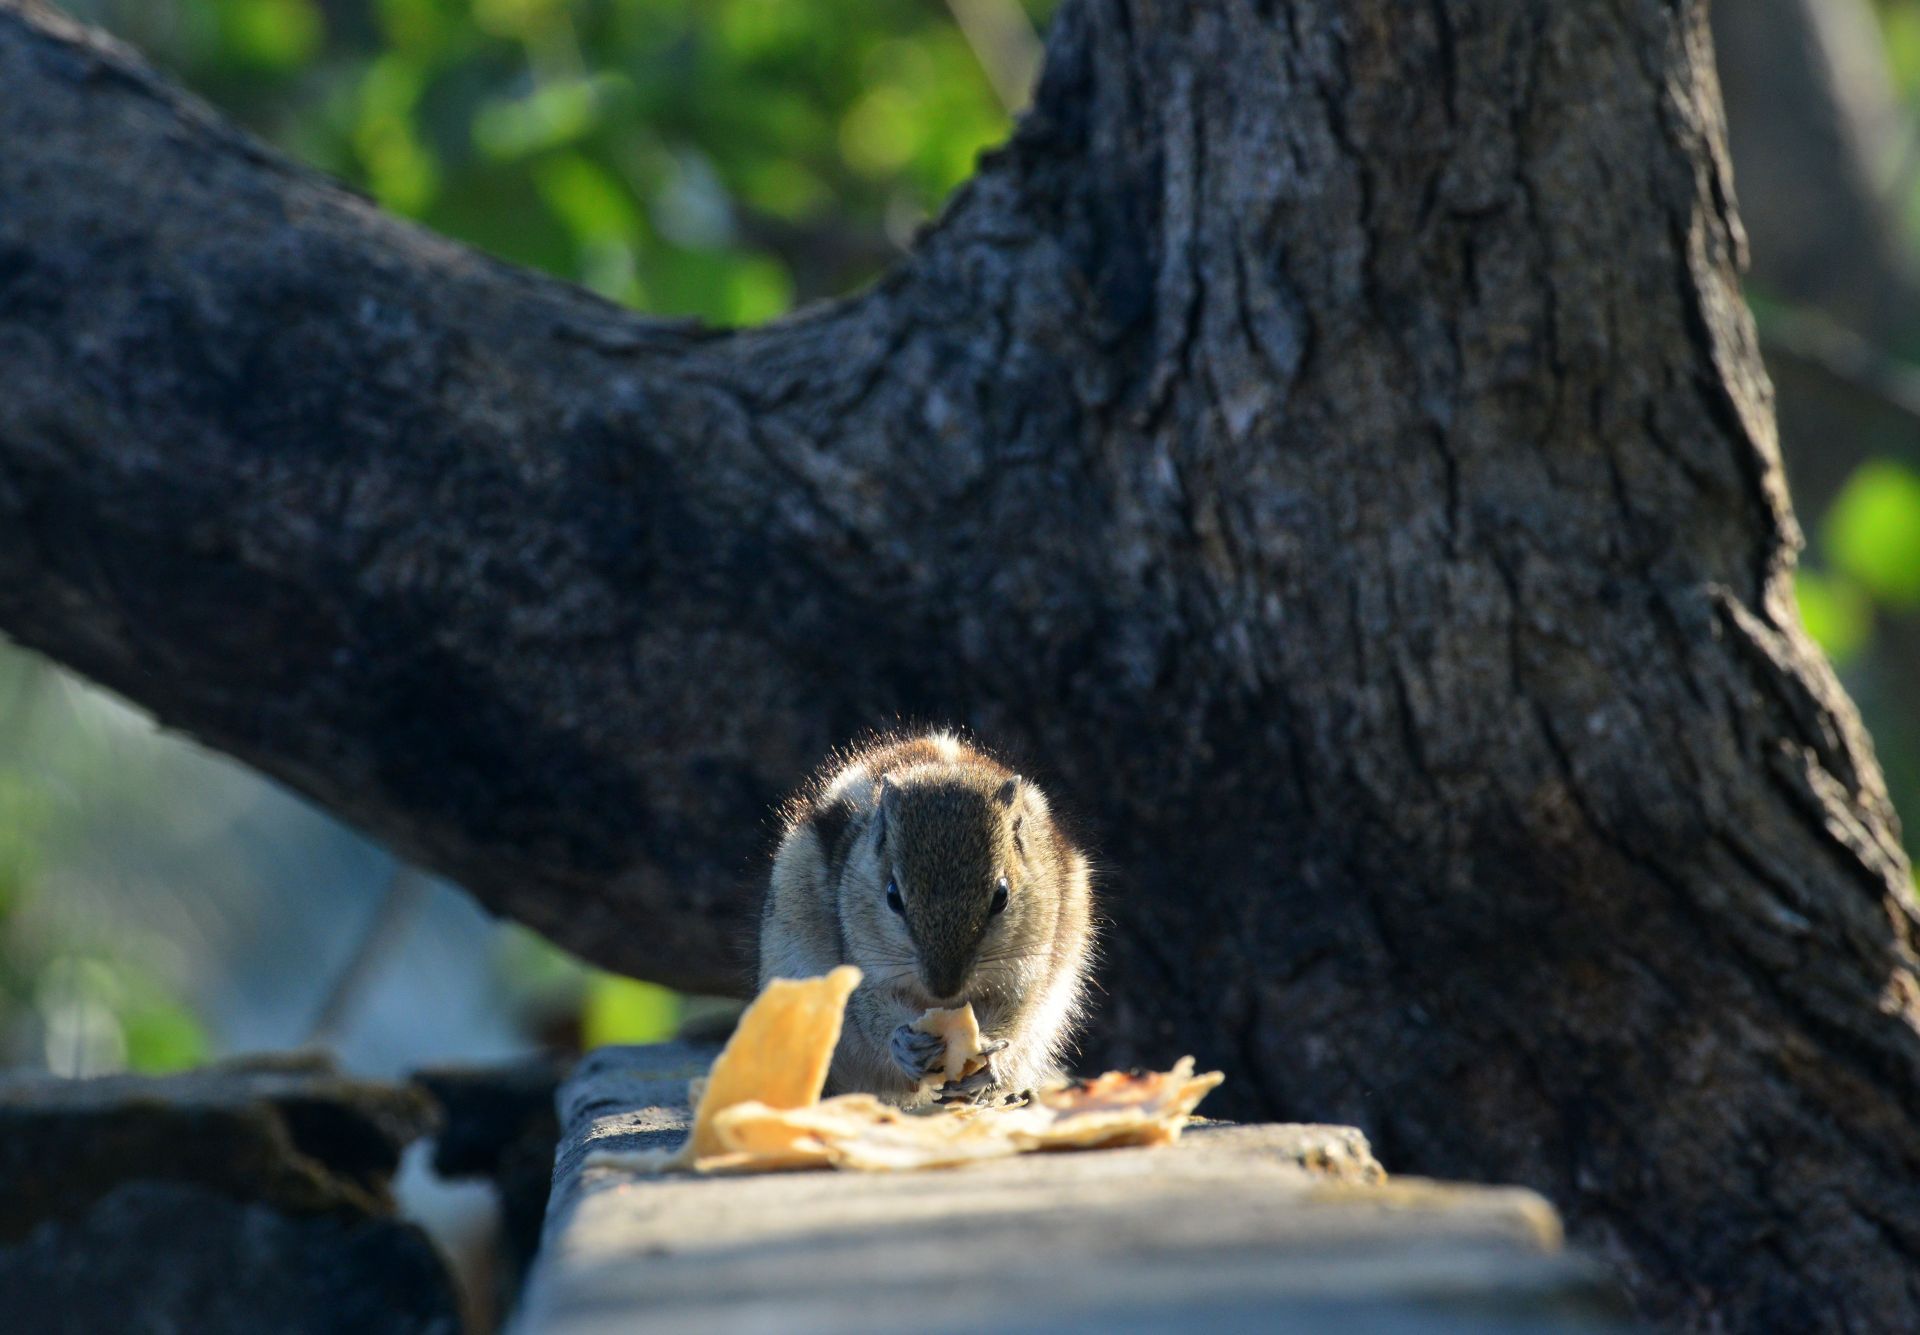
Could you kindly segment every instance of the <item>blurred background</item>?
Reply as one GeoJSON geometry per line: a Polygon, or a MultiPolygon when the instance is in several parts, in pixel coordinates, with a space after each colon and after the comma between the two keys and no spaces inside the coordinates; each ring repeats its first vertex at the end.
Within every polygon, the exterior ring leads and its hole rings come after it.
{"type": "MultiPolygon", "coordinates": [[[[1008,127],[1031,86],[1050,0],[59,0],[72,14],[110,29],[267,141],[434,229],[653,314],[746,324],[863,284],[893,260],[1008,127]]],[[[702,1014],[703,1002],[594,972],[423,875],[269,783],[177,736],[47,663],[0,642],[0,1062],[69,1074],[172,1070],[235,1052],[323,1043],[364,1073],[395,1076],[420,1065],[661,1037],[702,1014]]],[[[1721,0],[1714,15],[1742,204],[1754,255],[1749,287],[1779,398],[1789,468],[1808,547],[1799,587],[1804,615],[1866,714],[1900,808],[1920,820],[1920,163],[1920,0],[1721,0]]]]}

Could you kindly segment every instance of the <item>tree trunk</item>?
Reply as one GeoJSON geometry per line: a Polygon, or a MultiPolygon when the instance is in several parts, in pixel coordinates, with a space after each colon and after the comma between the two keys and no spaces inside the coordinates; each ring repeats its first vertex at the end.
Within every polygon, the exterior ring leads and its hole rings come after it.
{"type": "Polygon", "coordinates": [[[868,293],[750,332],[659,326],[436,240],[266,153],[34,0],[0,2],[0,625],[463,882],[485,902],[608,964],[686,987],[735,985],[775,801],[835,741],[901,717],[967,722],[1081,810],[1103,856],[1110,928],[1090,1064],[1196,1055],[1230,1070],[1222,1112],[1356,1121],[1392,1168],[1532,1183],[1622,1269],[1649,1315],[1692,1326],[1910,1328],[1920,1322],[1920,1049],[1915,915],[1878,772],[1851,708],[1796,623],[1786,588],[1795,538],[1747,312],[1703,8],[1693,0],[1138,4],[1068,0],[1033,112],[899,269],[868,293]]]}

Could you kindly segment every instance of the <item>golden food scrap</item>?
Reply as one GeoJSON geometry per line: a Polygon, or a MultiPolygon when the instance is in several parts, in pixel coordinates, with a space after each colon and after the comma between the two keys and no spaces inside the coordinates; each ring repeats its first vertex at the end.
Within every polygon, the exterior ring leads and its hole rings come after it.
{"type": "Polygon", "coordinates": [[[1220,1071],[1195,1074],[1190,1055],[1165,1072],[1108,1072],[1093,1079],[1038,1093],[1030,1107],[1013,1111],[1035,1115],[1032,1127],[1016,1129],[1015,1136],[1025,1136],[1029,1148],[1046,1149],[1103,1147],[1119,1145],[1172,1143],[1202,1098],[1225,1079],[1220,1071]]]}
{"type": "Polygon", "coordinates": [[[686,1155],[694,1161],[732,1151],[715,1127],[716,1114],[727,1108],[753,1099],[774,1109],[790,1109],[818,1104],[840,1033],[846,1001],[863,977],[859,968],[842,965],[823,977],[801,980],[774,979],[747,1009],[709,1073],[698,1100],[686,1155]]]}
{"type": "Polygon", "coordinates": [[[952,1083],[974,1074],[986,1066],[986,1058],[979,1054],[983,1045],[980,1029],[971,1002],[957,1008],[928,1009],[912,1025],[916,1031],[941,1038],[946,1045],[942,1073],[930,1073],[922,1083],[952,1083]]]}
{"type": "MultiPolygon", "coordinates": [[[[866,1171],[896,1171],[955,1166],[1027,1152],[1163,1144],[1175,1141],[1201,1099],[1224,1078],[1219,1071],[1195,1075],[1190,1056],[1163,1073],[1114,1072],[1038,1092],[1027,1105],[904,1111],[863,1093],[820,1100],[848,998],[862,977],[856,968],[844,966],[819,979],[772,981],[748,1009],[704,1081],[694,1081],[694,1123],[687,1146],[676,1154],[599,1152],[590,1161],[652,1171],[689,1167],[701,1173],[769,1171],[821,1167],[866,1171]]],[[[976,1020],[970,1006],[924,1014],[916,1026],[947,1039],[946,1079],[959,1079],[979,1068],[981,1040],[976,1020]]]]}

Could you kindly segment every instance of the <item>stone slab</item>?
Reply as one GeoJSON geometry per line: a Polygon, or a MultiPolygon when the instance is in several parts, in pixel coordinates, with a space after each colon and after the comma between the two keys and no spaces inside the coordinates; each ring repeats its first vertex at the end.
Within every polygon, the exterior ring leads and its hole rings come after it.
{"type": "Polygon", "coordinates": [[[1563,1249],[1558,1219],[1545,1200],[1528,1191],[1385,1178],[1358,1130],[1326,1126],[1195,1124],[1176,1147],[1024,1156],[945,1171],[877,1176],[826,1171],[734,1177],[651,1176],[589,1160],[591,1150],[675,1147],[686,1131],[685,1079],[706,1069],[710,1047],[607,1048],[588,1057],[559,1093],[562,1135],[546,1235],[517,1324],[520,1335],[611,1335],[612,1331],[1147,1330],[1453,1332],[1627,1329],[1622,1301],[1596,1265],[1563,1249]]]}
{"type": "Polygon", "coordinates": [[[316,1055],[229,1062],[183,1075],[62,1080],[42,1075],[0,1075],[0,1329],[11,1335],[94,1331],[250,1335],[254,1332],[458,1335],[462,1321],[453,1277],[424,1232],[394,1215],[389,1182],[404,1145],[433,1128],[436,1110],[419,1089],[349,1078],[316,1055]]]}

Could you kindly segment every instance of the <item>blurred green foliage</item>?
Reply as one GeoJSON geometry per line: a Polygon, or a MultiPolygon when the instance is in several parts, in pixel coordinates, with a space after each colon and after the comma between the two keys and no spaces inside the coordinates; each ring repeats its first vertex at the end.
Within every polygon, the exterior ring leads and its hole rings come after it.
{"type": "Polygon", "coordinates": [[[1836,664],[1844,664],[1853,659],[1867,644],[1871,635],[1873,610],[1871,601],[1859,586],[1841,576],[1828,575],[1804,565],[1796,574],[1795,591],[1802,619],[1807,630],[1836,664]]]}
{"type": "Polygon", "coordinates": [[[603,1044],[656,1042],[671,1037],[678,1029],[683,1012],[682,999],[669,989],[596,970],[524,927],[506,923],[496,939],[494,969],[507,987],[508,1001],[528,1031],[560,1046],[595,1047],[603,1044]]]}
{"type": "Polygon", "coordinates": [[[71,837],[78,807],[71,797],[80,784],[108,787],[140,783],[140,775],[119,764],[89,728],[63,729],[56,763],[42,735],[56,711],[44,707],[55,681],[52,668],[21,654],[0,656],[0,1064],[26,1061],[68,1074],[126,1069],[155,1072],[183,1069],[205,1059],[208,1045],[204,1026],[178,998],[178,979],[169,976],[141,934],[93,922],[70,910],[43,875],[42,850],[71,837]]]}
{"type": "Polygon", "coordinates": [[[1899,632],[1908,632],[1920,610],[1920,474],[1893,459],[1871,458],[1852,473],[1825,513],[1810,525],[1809,551],[1795,582],[1799,608],[1807,630],[1839,667],[1847,668],[1876,642],[1876,627],[1884,623],[1899,632]]]}
{"type": "MultiPolygon", "coordinates": [[[[804,299],[845,290],[872,276],[971,172],[977,153],[1003,139],[1010,123],[971,47],[937,0],[76,0],[70,7],[125,37],[202,94],[281,148],[364,189],[385,206],[504,258],[576,280],[612,299],[659,314],[727,324],[764,321],[804,299]]],[[[1039,22],[1052,4],[1005,2],[1039,22]]]]}
{"type": "Polygon", "coordinates": [[[1836,569],[1855,580],[1860,588],[1889,609],[1905,612],[1920,606],[1920,475],[1891,460],[1871,460],[1856,470],[1834,501],[1825,517],[1822,534],[1826,556],[1836,569]]]}
{"type": "Polygon", "coordinates": [[[660,986],[603,973],[595,973],[589,985],[581,1021],[583,1047],[590,1048],[610,1043],[650,1042],[669,1037],[676,1031],[680,1015],[680,999],[674,992],[660,986]]]}

